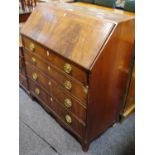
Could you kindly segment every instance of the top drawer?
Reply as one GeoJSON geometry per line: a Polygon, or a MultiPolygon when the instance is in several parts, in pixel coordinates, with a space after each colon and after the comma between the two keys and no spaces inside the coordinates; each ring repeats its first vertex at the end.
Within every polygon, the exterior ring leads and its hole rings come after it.
{"type": "Polygon", "coordinates": [[[79,68],[73,64],[73,63],[68,60],[65,59],[60,56],[59,56],[53,52],[49,50],[37,43],[26,37],[23,37],[23,46],[28,50],[33,53],[37,53],[38,56],[47,60],[51,63],[56,66],[62,70],[67,74],[73,77],[81,82],[85,85],[87,85],[87,74],[85,70],[81,68],[79,68]]]}

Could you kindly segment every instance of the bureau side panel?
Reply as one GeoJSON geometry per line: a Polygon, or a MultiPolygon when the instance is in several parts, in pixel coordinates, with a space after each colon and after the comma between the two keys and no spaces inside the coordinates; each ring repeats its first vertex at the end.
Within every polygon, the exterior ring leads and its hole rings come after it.
{"type": "Polygon", "coordinates": [[[23,52],[23,47],[19,47],[19,83],[22,88],[29,94],[29,91],[27,78],[25,64],[25,60],[23,52]]]}
{"type": "Polygon", "coordinates": [[[130,74],[130,69],[133,56],[134,34],[134,20],[130,20],[122,23],[119,23],[109,37],[106,44],[103,48],[101,53],[93,64],[91,74],[90,72],[89,81],[90,85],[88,109],[87,117],[88,125],[88,133],[87,138],[89,142],[104,131],[111,125],[118,120],[118,119],[125,95],[130,74]]]}
{"type": "Polygon", "coordinates": [[[125,105],[123,107],[121,114],[122,117],[126,117],[134,111],[135,107],[135,65],[134,65],[132,73],[132,75],[128,90],[127,98],[125,98],[125,105]]]}

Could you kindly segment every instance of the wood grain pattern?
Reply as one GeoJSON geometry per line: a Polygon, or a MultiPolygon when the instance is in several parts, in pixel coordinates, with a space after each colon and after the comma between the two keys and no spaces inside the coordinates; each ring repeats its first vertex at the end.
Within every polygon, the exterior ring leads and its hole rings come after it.
{"type": "Polygon", "coordinates": [[[71,82],[72,86],[71,91],[70,89],[71,94],[72,92],[76,97],[78,93],[78,96],[82,96],[80,98],[84,101],[88,100],[87,99],[87,94],[83,91],[86,89],[84,84],[83,84],[67,75],[68,74],[65,74],[56,68],[54,65],[50,64],[43,60],[39,58],[38,57],[31,54],[27,51],[25,53],[25,60],[36,67],[37,68],[44,73],[49,77],[53,78],[56,81],[61,85],[62,85],[63,88],[64,86],[64,84],[66,80],[71,82]],[[35,59],[35,64],[32,60],[32,58],[35,59]]]}
{"type": "Polygon", "coordinates": [[[50,94],[51,97],[56,99],[63,107],[69,111],[70,111],[77,116],[77,118],[81,120],[84,123],[82,124],[86,124],[86,107],[83,105],[84,104],[78,101],[68,93],[67,92],[62,90],[61,87],[60,87],[55,83],[53,83],[54,87],[54,90],[51,86],[50,88],[50,92],[51,96],[50,94]],[[64,105],[64,103],[65,99],[69,99],[71,101],[72,105],[70,108],[66,108],[64,105]]]}
{"type": "MultiPolygon", "coordinates": [[[[36,80],[37,80],[37,82],[41,84],[45,89],[49,89],[49,82],[52,83],[51,80],[52,82],[52,77],[48,78],[50,77],[48,77],[44,74],[37,69],[39,68],[37,68],[33,65],[29,64],[31,63],[26,62],[27,73],[27,77],[28,76],[32,78],[33,74],[36,73],[37,75],[38,76],[36,80]]],[[[87,93],[85,93],[85,89],[79,85],[73,85],[72,83],[72,87],[71,90],[67,90],[64,85],[65,80],[66,81],[65,79],[63,83],[63,81],[60,83],[57,82],[58,86],[59,84],[63,89],[64,90],[69,92],[74,96],[80,100],[82,102],[86,103],[87,99],[87,93]]],[[[58,74],[59,77],[57,78],[61,78],[62,77],[58,74]]]]}
{"type": "Polygon", "coordinates": [[[63,91],[62,87],[57,84],[54,80],[50,79],[50,85],[48,84],[49,80],[44,77],[37,72],[34,72],[38,74],[38,75],[39,80],[38,78],[36,81],[33,80],[29,71],[28,70],[28,74],[27,76],[29,77],[29,81],[36,83],[40,88],[41,86],[41,89],[49,95],[51,99],[53,99],[59,102],[67,111],[71,111],[74,115],[76,115],[77,118],[81,120],[81,123],[82,121],[84,125],[86,121],[86,108],[84,104],[84,103],[81,102],[74,98],[75,97],[70,95],[72,94],[70,94],[64,90],[63,91]],[[66,108],[64,105],[64,101],[66,98],[71,100],[72,104],[72,107],[70,108],[66,108]]]}
{"type": "Polygon", "coordinates": [[[134,14],[126,12],[118,11],[115,9],[111,9],[88,4],[78,3],[71,4],[57,3],[53,3],[49,4],[44,4],[37,7],[28,20],[22,30],[22,38],[24,49],[24,55],[26,62],[26,69],[32,95],[39,99],[42,104],[53,114],[60,124],[71,132],[80,142],[84,151],[87,151],[91,141],[106,130],[110,126],[118,120],[123,107],[124,109],[124,101],[126,102],[124,112],[130,104],[129,100],[134,94],[133,88],[134,84],[134,80],[130,80],[132,75],[131,64],[133,63],[134,31],[135,22],[134,18],[134,14]],[[64,66],[67,62],[72,68],[72,72],[68,74],[64,71],[64,66]],[[70,91],[64,88],[64,83],[67,80],[72,83],[72,88],[70,91]],[[67,97],[72,103],[72,107],[69,108],[64,105],[64,101],[67,97]],[[43,92],[39,95],[34,95],[36,85],[43,92]],[[65,116],[69,114],[68,121],[74,121],[71,123],[67,123],[65,116]],[[30,44],[33,43],[34,50],[31,51],[30,44]],[[37,78],[33,80],[33,73],[37,74],[37,78]],[[129,93],[126,91],[130,83],[129,93]],[[32,62],[32,58],[36,60],[32,62]]]}
{"type": "Polygon", "coordinates": [[[86,72],[83,68],[76,66],[73,62],[69,61],[52,52],[53,51],[46,48],[43,46],[42,46],[34,41],[32,41],[32,40],[25,37],[21,38],[23,39],[23,45],[25,49],[29,51],[30,53],[39,58],[40,58],[45,61],[49,64],[52,64],[57,67],[65,73],[64,70],[64,66],[67,62],[68,63],[71,65],[72,69],[71,73],[67,75],[73,77],[81,82],[85,85],[87,85],[88,81],[88,78],[86,72]],[[35,46],[35,51],[33,53],[31,52],[30,51],[30,45],[32,42],[35,46]],[[49,52],[49,56],[47,56],[47,51],[49,52]]]}
{"type": "Polygon", "coordinates": [[[63,8],[54,6],[49,4],[41,4],[43,5],[38,5],[28,20],[23,27],[21,33],[29,37],[52,50],[58,54],[78,64],[87,69],[89,69],[90,66],[100,50],[107,37],[113,28],[114,23],[105,21],[104,19],[102,20],[97,19],[91,16],[80,15],[68,10],[64,10],[63,8]],[[39,24],[38,21],[42,21],[39,24]]]}
{"type": "Polygon", "coordinates": [[[31,94],[32,94],[41,102],[52,112],[54,111],[59,117],[63,122],[65,124],[71,128],[76,132],[77,132],[80,137],[82,138],[82,137],[84,133],[85,127],[74,117],[76,116],[73,116],[71,112],[66,110],[64,107],[60,106],[57,106],[61,103],[59,103],[53,98],[52,102],[51,99],[51,97],[36,83],[34,83],[30,78],[28,79],[30,86],[30,90],[31,94]],[[70,124],[66,122],[65,116],[68,115],[72,118],[72,122],[70,124]],[[36,94],[35,91],[36,88],[39,89],[39,94],[36,94]]]}
{"type": "Polygon", "coordinates": [[[104,131],[111,125],[118,120],[120,114],[120,110],[122,106],[126,88],[128,83],[128,77],[131,76],[129,71],[133,56],[134,34],[134,20],[130,20],[119,24],[112,33],[112,35],[109,39],[102,52],[100,56],[97,60],[92,69],[92,72],[90,76],[89,104],[87,116],[88,120],[88,141],[90,141],[96,137],[96,136],[104,131]]]}

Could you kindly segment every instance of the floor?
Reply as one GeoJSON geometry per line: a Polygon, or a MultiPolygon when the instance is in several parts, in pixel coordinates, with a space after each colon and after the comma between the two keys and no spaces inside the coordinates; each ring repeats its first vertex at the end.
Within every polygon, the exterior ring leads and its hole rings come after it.
{"type": "Polygon", "coordinates": [[[134,155],[135,149],[135,118],[134,114],[131,115],[125,120],[120,124],[116,124],[116,126],[107,130],[107,131],[94,141],[91,144],[87,153],[83,152],[79,143],[65,130],[48,114],[44,110],[36,101],[32,101],[30,97],[20,88],[19,93],[19,100],[20,102],[19,106],[20,110],[19,117],[20,122],[19,127],[20,127],[19,132],[20,130],[19,139],[19,155],[134,155]]]}

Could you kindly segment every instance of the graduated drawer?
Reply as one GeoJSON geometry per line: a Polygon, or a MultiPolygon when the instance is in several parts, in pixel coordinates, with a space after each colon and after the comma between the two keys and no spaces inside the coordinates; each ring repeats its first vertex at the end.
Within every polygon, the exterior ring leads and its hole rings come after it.
{"type": "Polygon", "coordinates": [[[44,58],[44,59],[49,61],[52,64],[56,66],[61,69],[64,73],[69,75],[73,77],[81,82],[85,85],[87,85],[87,74],[84,69],[83,69],[80,67],[78,67],[68,60],[67,60],[61,56],[57,54],[35,42],[30,39],[26,38],[28,37],[23,37],[23,46],[28,50],[33,53],[36,53],[39,57],[44,58]]]}
{"type": "Polygon", "coordinates": [[[50,80],[45,76],[43,74],[42,75],[40,71],[35,68],[35,67],[31,65],[27,62],[25,62],[26,66],[26,69],[27,75],[29,79],[33,80],[33,82],[36,82],[43,88],[48,92],[49,90],[49,84],[50,80]]]}
{"type": "Polygon", "coordinates": [[[86,120],[86,104],[82,102],[81,102],[76,99],[66,91],[59,85],[54,80],[50,79],[49,79],[41,74],[38,70],[34,70],[36,71],[34,72],[31,71],[33,70],[29,68],[31,67],[27,67],[27,69],[28,77],[32,80],[40,85],[52,98],[56,98],[62,105],[65,108],[73,113],[83,122],[87,121],[86,120]],[[37,74],[38,76],[38,77],[35,81],[32,76],[31,78],[31,73],[33,76],[33,73],[37,74]]]}
{"type": "Polygon", "coordinates": [[[45,105],[49,108],[50,105],[49,98],[48,94],[44,91],[42,89],[39,85],[29,78],[28,77],[29,89],[32,95],[36,97],[41,103],[45,105]]]}
{"type": "Polygon", "coordinates": [[[57,102],[54,98],[51,101],[51,96],[48,95],[47,92],[44,91],[40,86],[41,85],[39,85],[30,79],[29,80],[30,92],[43,104],[50,110],[51,110],[54,115],[55,115],[57,119],[61,119],[61,120],[66,126],[70,128],[75,132],[81,137],[82,137],[84,132],[85,126],[80,123],[71,113],[64,108],[63,108],[61,104],[57,102]]]}
{"type": "Polygon", "coordinates": [[[69,127],[69,130],[71,127],[73,131],[77,133],[78,133],[78,134],[80,137],[81,138],[83,137],[85,129],[85,125],[83,124],[78,120],[77,119],[71,112],[66,110],[63,106],[54,99],[51,102],[51,98],[50,100],[51,108],[59,117],[61,119],[65,125],[69,127]]]}
{"type": "Polygon", "coordinates": [[[28,87],[27,78],[21,74],[19,74],[19,79],[20,85],[27,89],[28,89],[28,87]]]}
{"type": "Polygon", "coordinates": [[[49,83],[51,78],[53,78],[58,83],[67,91],[83,102],[87,102],[87,95],[88,89],[79,83],[77,83],[73,80],[70,79],[64,75],[59,73],[56,69],[51,66],[50,66],[51,68],[49,72],[48,70],[48,75],[46,76],[43,75],[42,72],[46,72],[47,74],[47,69],[43,69],[45,68],[43,67],[47,68],[48,65],[47,65],[35,57],[36,61],[37,61],[36,65],[32,65],[29,60],[31,60],[27,56],[27,54],[25,54],[25,58],[28,59],[27,61],[26,59],[26,66],[27,74],[32,77],[33,77],[34,74],[36,74],[37,78],[36,80],[40,82],[46,88],[48,83],[49,83]],[[37,70],[39,69],[43,71],[41,71],[37,70]],[[48,76],[49,75],[51,76],[48,76]],[[47,79],[48,78],[50,79],[47,79]]]}
{"type": "Polygon", "coordinates": [[[67,92],[62,90],[61,88],[57,83],[51,80],[51,86],[49,86],[49,91],[51,98],[52,101],[52,98],[55,98],[61,105],[62,106],[67,110],[74,114],[79,120],[85,124],[86,120],[86,108],[84,104],[85,103],[82,103],[77,100],[73,97],[67,92]]]}
{"type": "Polygon", "coordinates": [[[52,77],[54,79],[60,84],[68,91],[72,93],[76,96],[80,96],[80,99],[84,101],[88,100],[87,99],[87,86],[85,86],[81,83],[79,81],[75,80],[69,76],[63,73],[61,70],[47,62],[39,58],[33,54],[27,51],[26,53],[24,49],[25,61],[26,59],[26,61],[40,69],[40,70],[50,77],[52,77]],[[65,84],[67,81],[71,86],[71,88],[67,87],[65,84]]]}
{"type": "Polygon", "coordinates": [[[26,76],[25,70],[25,66],[23,56],[19,57],[19,70],[20,74],[23,74],[21,75],[26,76]]]}

